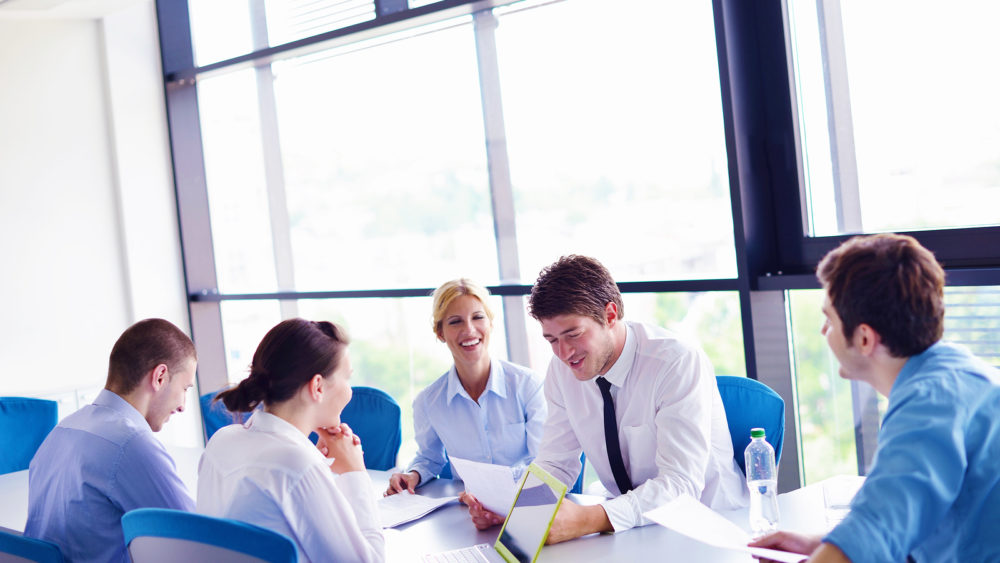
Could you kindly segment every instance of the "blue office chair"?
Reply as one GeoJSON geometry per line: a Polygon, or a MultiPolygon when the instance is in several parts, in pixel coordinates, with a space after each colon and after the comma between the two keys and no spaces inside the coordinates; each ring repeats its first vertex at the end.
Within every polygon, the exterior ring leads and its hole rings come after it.
{"type": "Polygon", "coordinates": [[[61,563],[65,561],[58,546],[49,542],[25,537],[0,530],[0,561],[46,563],[61,563]]]}
{"type": "Polygon", "coordinates": [[[293,563],[297,561],[297,545],[285,535],[268,529],[231,519],[219,518],[177,510],[157,508],[144,508],[130,511],[123,516],[121,522],[127,548],[134,563],[175,563],[179,561],[210,561],[231,563],[244,562],[293,563]]]}
{"type": "Polygon", "coordinates": [[[236,423],[243,424],[249,417],[251,413],[234,413],[227,410],[225,406],[221,401],[215,402],[214,398],[221,391],[217,391],[201,395],[199,400],[201,409],[205,433],[206,443],[216,431],[225,426],[236,423]]]}
{"type": "Polygon", "coordinates": [[[398,404],[388,393],[372,387],[354,386],[352,398],[341,414],[341,421],[347,423],[355,434],[361,439],[363,448],[365,465],[368,469],[387,470],[394,467],[401,444],[401,410],[398,404]]]}
{"type": "Polygon", "coordinates": [[[581,453],[581,469],[577,479],[573,486],[570,488],[569,493],[575,493],[580,494],[583,490],[583,483],[584,475],[586,467],[586,457],[584,453],[581,453]]]}
{"type": "Polygon", "coordinates": [[[56,425],[58,418],[58,407],[55,401],[34,398],[14,397],[0,397],[0,453],[0,475],[26,469],[37,450],[48,434],[56,425]]]}
{"type": "Polygon", "coordinates": [[[717,376],[717,383],[726,414],[734,452],[734,458],[745,475],[745,462],[744,451],[751,440],[749,431],[753,428],[764,428],[767,442],[771,444],[775,452],[775,461],[779,462],[782,448],[785,423],[785,408],[783,399],[774,391],[765,384],[749,378],[732,376],[717,376]]]}

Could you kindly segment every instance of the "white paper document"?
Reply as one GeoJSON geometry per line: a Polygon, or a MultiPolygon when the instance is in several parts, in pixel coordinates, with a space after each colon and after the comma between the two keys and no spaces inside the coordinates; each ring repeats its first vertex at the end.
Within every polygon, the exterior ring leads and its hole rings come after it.
{"type": "Polygon", "coordinates": [[[647,518],[665,527],[704,543],[718,547],[735,550],[787,563],[797,563],[809,557],[805,555],[792,553],[770,549],[746,546],[753,539],[748,533],[735,524],[689,495],[681,495],[665,505],[645,513],[647,518]]]}
{"type": "Polygon", "coordinates": [[[512,468],[506,466],[477,462],[454,457],[450,457],[450,461],[465,485],[466,491],[474,496],[490,511],[505,517],[513,503],[517,489],[512,468]]]}
{"type": "Polygon", "coordinates": [[[377,501],[382,528],[391,528],[420,518],[440,507],[457,500],[457,496],[452,496],[436,498],[424,496],[419,494],[412,494],[407,491],[380,498],[377,501]]]}

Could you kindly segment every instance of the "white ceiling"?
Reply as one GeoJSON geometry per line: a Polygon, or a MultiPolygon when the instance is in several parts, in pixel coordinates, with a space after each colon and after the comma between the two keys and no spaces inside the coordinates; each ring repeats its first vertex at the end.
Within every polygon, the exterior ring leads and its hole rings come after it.
{"type": "Polygon", "coordinates": [[[23,19],[91,19],[100,18],[123,8],[143,3],[152,3],[153,0],[0,0],[0,20],[23,19]]]}

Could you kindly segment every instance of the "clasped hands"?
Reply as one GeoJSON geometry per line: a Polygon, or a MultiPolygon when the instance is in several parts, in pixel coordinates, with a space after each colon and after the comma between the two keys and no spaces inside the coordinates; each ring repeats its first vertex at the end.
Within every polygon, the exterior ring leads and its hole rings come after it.
{"type": "Polygon", "coordinates": [[[319,437],[316,446],[323,455],[334,460],[331,466],[331,470],[338,474],[353,471],[365,471],[363,455],[360,438],[355,434],[346,423],[337,424],[339,425],[315,429],[319,437]]]}

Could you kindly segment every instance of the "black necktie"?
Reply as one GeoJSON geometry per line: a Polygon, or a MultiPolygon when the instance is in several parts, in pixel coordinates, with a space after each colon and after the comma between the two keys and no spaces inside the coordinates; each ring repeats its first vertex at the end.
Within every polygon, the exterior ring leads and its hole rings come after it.
{"type": "Polygon", "coordinates": [[[603,377],[597,377],[596,382],[601,391],[604,403],[604,424],[606,445],[610,464],[616,483],[621,493],[624,494],[633,489],[632,484],[625,467],[621,452],[618,435],[614,405],[610,392],[611,383],[603,377]]]}

